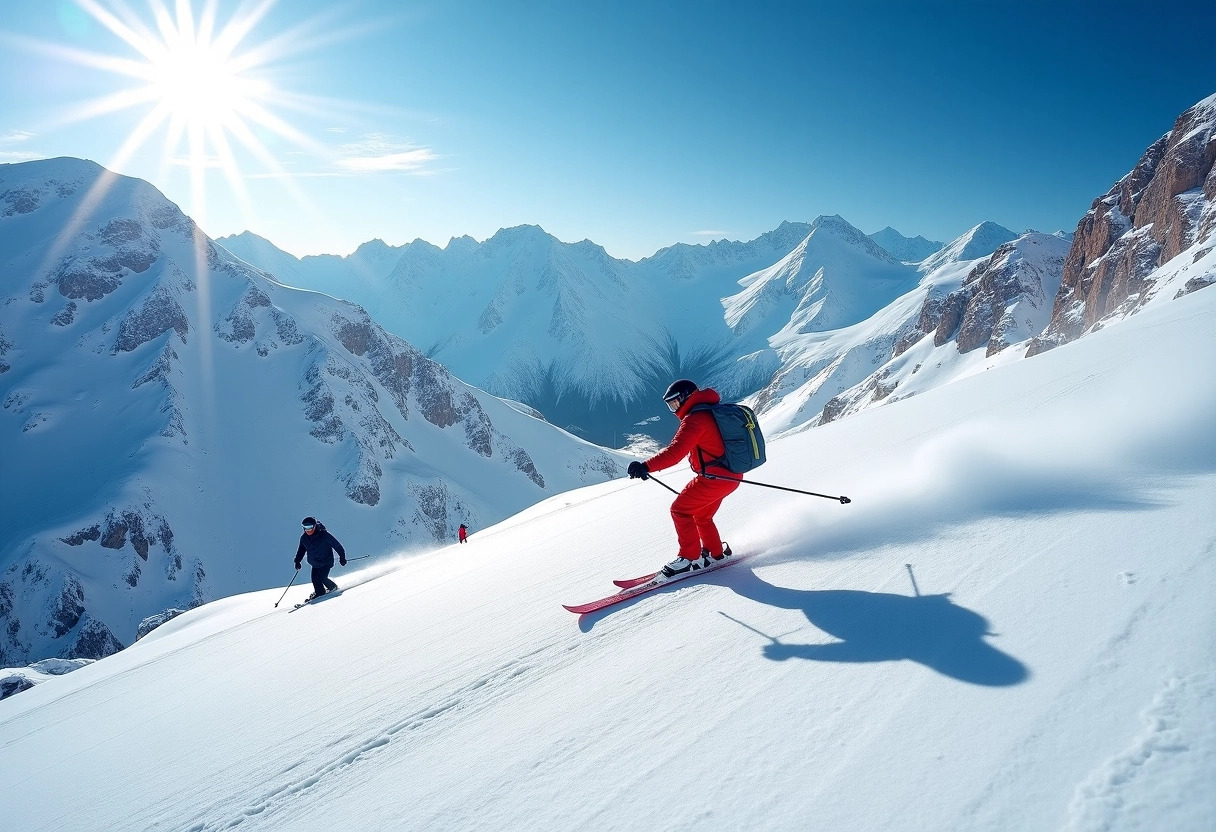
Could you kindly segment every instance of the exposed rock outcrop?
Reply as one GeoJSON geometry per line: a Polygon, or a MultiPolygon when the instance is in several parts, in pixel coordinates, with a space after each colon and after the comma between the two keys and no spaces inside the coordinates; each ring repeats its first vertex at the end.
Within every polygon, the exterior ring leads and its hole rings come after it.
{"type": "Polygon", "coordinates": [[[169,608],[155,615],[144,618],[137,627],[136,636],[136,640],[139,640],[166,622],[186,612],[187,610],[176,608],[169,608]]]}
{"type": "Polygon", "coordinates": [[[54,657],[35,662],[27,667],[0,670],[0,700],[33,687],[37,684],[52,678],[66,674],[92,663],[95,659],[85,658],[77,658],[73,659],[54,657]]]}
{"type": "Polygon", "coordinates": [[[975,267],[960,288],[941,299],[927,300],[921,316],[922,326],[926,326],[937,316],[937,325],[934,329],[934,344],[941,346],[953,339],[960,354],[984,347],[988,356],[1039,333],[1047,320],[1048,303],[1060,281],[1064,259],[1069,249],[1067,240],[1051,235],[1029,232],[1014,241],[1003,245],[989,258],[975,267]]]}
{"type": "Polygon", "coordinates": [[[104,623],[86,613],[81,619],[81,623],[74,636],[61,654],[63,658],[73,659],[80,658],[99,659],[122,650],[124,646],[104,623]]]}
{"type": "Polygon", "coordinates": [[[1103,196],[1096,199],[1076,230],[1049,326],[1028,348],[1028,357],[1071,341],[1100,325],[1104,320],[1134,313],[1151,297],[1156,287],[1148,275],[1194,244],[1211,236],[1216,225],[1216,172],[1216,96],[1211,96],[1180,115],[1172,130],[1148,148],[1136,166],[1103,196]]]}

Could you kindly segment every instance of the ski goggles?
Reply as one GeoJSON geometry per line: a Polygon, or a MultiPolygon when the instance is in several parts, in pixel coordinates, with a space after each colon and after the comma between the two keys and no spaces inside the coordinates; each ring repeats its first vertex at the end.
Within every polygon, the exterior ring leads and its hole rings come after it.
{"type": "Polygon", "coordinates": [[[678,397],[669,398],[664,400],[672,413],[676,413],[681,405],[682,403],[678,397]]]}
{"type": "Polygon", "coordinates": [[[303,525],[303,529],[306,531],[311,531],[315,529],[315,525],[309,524],[307,525],[303,525]]]}

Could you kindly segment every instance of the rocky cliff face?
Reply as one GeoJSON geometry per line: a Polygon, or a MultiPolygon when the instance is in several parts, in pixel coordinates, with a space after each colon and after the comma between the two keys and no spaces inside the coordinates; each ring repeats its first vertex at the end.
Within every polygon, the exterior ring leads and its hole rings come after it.
{"type": "Polygon", "coordinates": [[[1068,240],[1052,235],[1029,232],[1016,240],[1002,245],[992,256],[975,267],[960,288],[942,298],[927,298],[919,320],[920,331],[933,333],[935,346],[941,346],[953,340],[961,354],[984,346],[987,357],[1042,331],[1053,297],[1060,282],[1065,257],[1069,249],[1068,240]]]}
{"type": "MultiPolygon", "coordinates": [[[[1188,250],[1194,249],[1192,263],[1207,255],[1216,228],[1216,96],[1211,96],[1180,115],[1172,130],[1148,148],[1133,170],[1095,201],[1076,229],[1048,329],[1031,343],[1026,355],[1033,355],[1073,340],[1108,320],[1134,313],[1153,297],[1162,282],[1153,272],[1188,250]]],[[[1213,282],[1201,276],[1190,279],[1184,290],[1193,290],[1213,282]]]]}
{"type": "MultiPolygon", "coordinates": [[[[1070,244],[1064,236],[1029,232],[1000,246],[989,256],[960,262],[968,265],[960,284],[941,278],[952,291],[929,285],[916,315],[890,334],[892,349],[878,354],[877,368],[862,380],[827,400],[816,423],[821,425],[881,403],[895,401],[945,383],[984,360],[976,355],[981,348],[986,359],[1041,332],[1049,320],[1052,298],[1060,281],[1064,260],[1070,244]]],[[[967,247],[951,245],[961,252],[967,247]]]]}

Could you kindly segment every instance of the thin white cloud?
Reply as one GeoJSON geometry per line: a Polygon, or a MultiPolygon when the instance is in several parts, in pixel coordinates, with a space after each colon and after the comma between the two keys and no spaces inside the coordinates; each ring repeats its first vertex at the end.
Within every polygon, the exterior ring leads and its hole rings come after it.
{"type": "Polygon", "coordinates": [[[0,160],[15,162],[29,161],[38,158],[42,158],[39,154],[25,151],[6,151],[0,150],[0,160]]]}
{"type": "Polygon", "coordinates": [[[402,172],[416,174],[434,173],[427,168],[440,157],[430,149],[406,143],[384,134],[375,133],[364,137],[360,141],[346,144],[338,147],[339,157],[333,162],[338,169],[354,173],[383,172],[402,172]]]}
{"type": "Polygon", "coordinates": [[[0,142],[7,143],[15,143],[27,141],[34,137],[34,133],[22,130],[10,130],[0,136],[0,142]]]}
{"type": "Polygon", "coordinates": [[[337,165],[345,170],[366,172],[377,171],[394,171],[417,172],[436,159],[436,155],[428,149],[421,148],[413,150],[381,155],[345,157],[337,160],[337,165]]]}
{"type": "Polygon", "coordinates": [[[696,231],[690,232],[691,236],[716,238],[721,237],[727,237],[728,232],[717,230],[702,230],[700,231],[696,231]]]}

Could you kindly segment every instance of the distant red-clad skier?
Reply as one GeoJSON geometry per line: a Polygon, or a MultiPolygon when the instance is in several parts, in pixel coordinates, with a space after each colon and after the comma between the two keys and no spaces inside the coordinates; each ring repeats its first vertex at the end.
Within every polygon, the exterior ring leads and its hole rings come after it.
{"type": "Polygon", "coordinates": [[[723,457],[725,449],[718,427],[710,412],[703,410],[692,412],[697,405],[717,405],[720,401],[720,395],[710,387],[702,390],[691,380],[683,379],[671,383],[663,397],[669,408],[682,422],[669,445],[646,461],[633,461],[628,467],[628,477],[646,479],[650,472],[670,468],[686,457],[698,475],[681,491],[670,508],[679,544],[678,557],[663,567],[662,573],[668,577],[708,565],[711,559],[717,561],[730,553],[723,543],[713,519],[724,498],[738,488],[740,476],[712,462],[723,457]],[[727,478],[721,479],[702,476],[702,461],[706,463],[705,472],[727,478]]]}
{"type": "Polygon", "coordinates": [[[467,539],[467,528],[465,524],[460,524],[458,532],[458,539],[461,544],[465,543],[467,539]]]}

